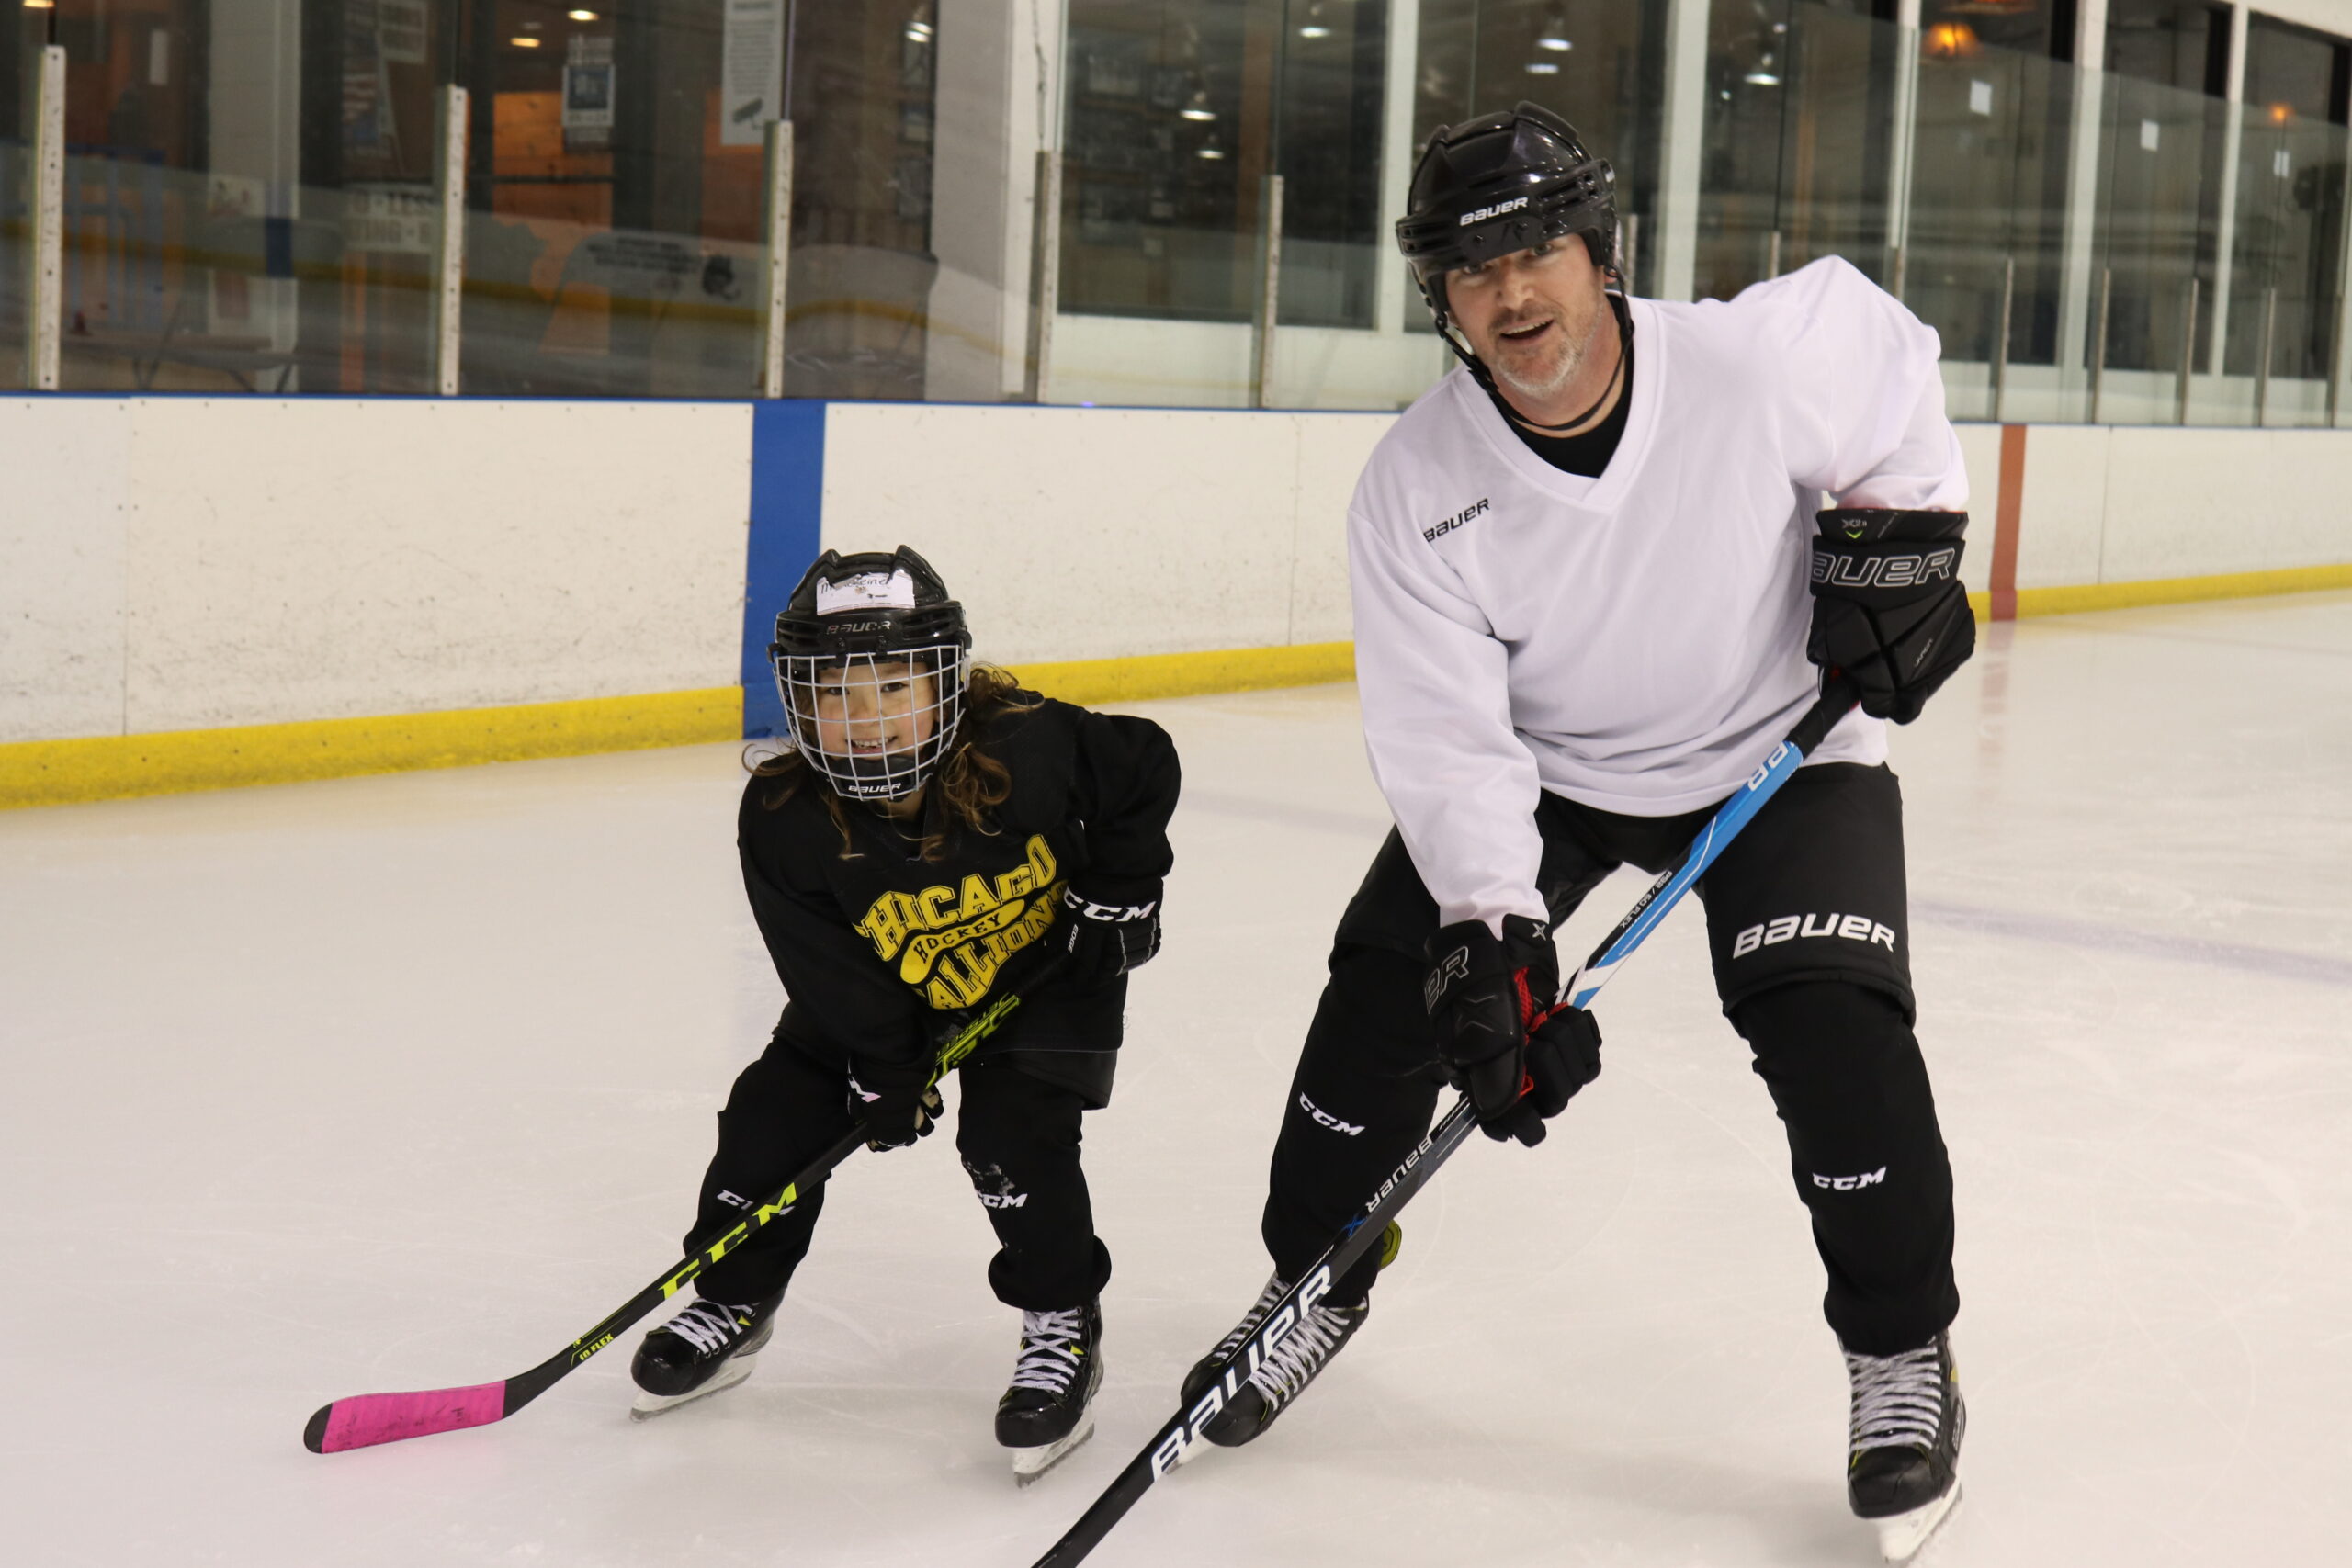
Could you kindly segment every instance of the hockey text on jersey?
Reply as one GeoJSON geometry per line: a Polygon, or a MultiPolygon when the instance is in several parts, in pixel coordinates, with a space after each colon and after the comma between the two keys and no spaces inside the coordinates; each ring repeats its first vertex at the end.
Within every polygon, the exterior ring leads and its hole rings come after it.
{"type": "Polygon", "coordinates": [[[888,891],[876,899],[853,929],[869,940],[884,962],[897,961],[899,979],[922,990],[930,1006],[943,1010],[973,1006],[984,997],[1006,960],[1041,936],[1051,926],[1062,890],[1056,860],[1043,834],[1029,837],[1024,863],[991,878],[974,872],[956,884],[941,884],[912,893],[888,891]]]}
{"type": "Polygon", "coordinates": [[[1861,915],[1842,915],[1834,911],[1825,916],[1814,914],[1790,915],[1742,930],[1735,938],[1731,957],[1737,959],[1762,948],[1801,938],[1832,937],[1883,946],[1893,952],[1895,946],[1895,931],[1861,915]]]}

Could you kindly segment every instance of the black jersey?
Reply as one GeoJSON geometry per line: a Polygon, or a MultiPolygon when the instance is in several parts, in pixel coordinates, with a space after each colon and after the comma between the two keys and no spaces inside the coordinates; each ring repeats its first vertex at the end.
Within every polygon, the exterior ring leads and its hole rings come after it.
{"type": "MultiPolygon", "coordinates": [[[[1179,791],[1179,763],[1170,737],[1149,719],[1103,714],[1024,694],[1036,708],[997,715],[977,742],[1010,771],[1012,793],[983,833],[954,822],[932,790],[919,829],[850,801],[842,804],[849,850],[819,787],[805,778],[778,803],[783,780],[755,775],[747,784],[739,817],[739,846],[750,904],[789,999],[780,1031],[832,1057],[876,1070],[921,1068],[961,1016],[1031,970],[1018,956],[1040,943],[1062,919],[1061,892],[1072,881],[1092,900],[1133,905],[1158,899],[1172,859],[1166,830],[1179,791]],[[942,859],[920,858],[922,833],[944,833],[942,859]]],[[[992,1048],[1106,1051],[1119,1044],[1125,980],[1088,990],[1046,982],[990,1043],[992,1048]]]]}

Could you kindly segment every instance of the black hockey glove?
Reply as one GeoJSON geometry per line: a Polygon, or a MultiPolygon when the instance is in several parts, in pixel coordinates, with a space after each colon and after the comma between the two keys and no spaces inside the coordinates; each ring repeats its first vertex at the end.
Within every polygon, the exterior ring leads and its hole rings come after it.
{"type": "Polygon", "coordinates": [[[1099,987],[1151,960],[1160,945],[1159,897],[1135,903],[1094,901],[1074,887],[1065,886],[1063,899],[1064,931],[1061,948],[1068,957],[1066,976],[1072,984],[1082,988],[1099,987]]]}
{"type": "Polygon", "coordinates": [[[1819,512],[1811,563],[1811,588],[1815,605],[1806,653],[1815,664],[1847,674],[1860,689],[1860,705],[1870,716],[1905,724],[1917,717],[1927,699],[1974,650],[1974,621],[1958,577],[1966,513],[1848,507],[1819,512]]]}
{"type": "MultiPolygon", "coordinates": [[[[878,1152],[910,1146],[929,1134],[944,1107],[936,1087],[926,1082],[924,1077],[917,1074],[899,1077],[893,1074],[871,1087],[853,1075],[849,1081],[849,1110],[867,1135],[867,1149],[878,1152]]],[[[869,1070],[869,1077],[883,1077],[869,1070]]]]}
{"type": "Polygon", "coordinates": [[[1558,987],[1556,961],[1547,925],[1516,915],[1505,917],[1499,941],[1481,919],[1443,927],[1431,938],[1427,951],[1432,966],[1425,985],[1425,1001],[1436,1031],[1439,1055],[1452,1083],[1468,1094],[1487,1136],[1534,1145],[1545,1136],[1544,1121],[1559,1113],[1572,1097],[1599,1075],[1600,1035],[1594,1019],[1582,1010],[1554,1002],[1558,987]]]}

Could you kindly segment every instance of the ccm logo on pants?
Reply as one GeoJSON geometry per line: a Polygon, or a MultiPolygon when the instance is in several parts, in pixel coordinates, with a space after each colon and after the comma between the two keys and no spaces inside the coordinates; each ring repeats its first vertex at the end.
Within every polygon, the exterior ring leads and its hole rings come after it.
{"type": "Polygon", "coordinates": [[[1884,946],[1892,953],[1895,947],[1895,932],[1889,927],[1860,915],[1842,915],[1835,911],[1824,916],[1810,914],[1783,916],[1768,923],[1748,927],[1736,936],[1731,955],[1736,960],[1761,948],[1800,938],[1834,937],[1884,946]]]}

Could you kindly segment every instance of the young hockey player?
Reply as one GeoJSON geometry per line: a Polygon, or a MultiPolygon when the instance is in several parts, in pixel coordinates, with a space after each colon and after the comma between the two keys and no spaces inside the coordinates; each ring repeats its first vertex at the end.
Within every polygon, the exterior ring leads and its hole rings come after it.
{"type": "MultiPolygon", "coordinates": [[[[754,770],[739,811],[739,851],[752,908],[789,998],[765,1053],[739,1076],[724,1111],[687,1249],[702,1247],[855,1125],[876,1151],[908,1146],[931,1131],[944,1106],[931,1081],[937,1047],[969,1013],[1012,991],[1023,1004],[960,1069],[959,1154],[1001,1244],[988,1274],[998,1298],[1023,1313],[1019,1356],[995,1424],[1024,1484],[1091,1433],[1088,1404],[1102,1377],[1100,1299],[1112,1262],[1095,1232],[1080,1154],[1082,1113],[1108,1101],[1123,1023],[1126,973],[1155,954],[1180,769],[1169,737],[1148,719],[1096,714],[1021,691],[1005,673],[971,663],[964,613],[930,565],[903,546],[894,553],[825,554],[805,576],[778,619],[771,653],[792,749],[754,770]]],[[[747,1376],[824,1207],[822,1184],[695,1280],[699,1300],[646,1337],[634,1360],[640,1417],[731,1386],[747,1376]]]]}
{"type": "MultiPolygon", "coordinates": [[[[1957,570],[1967,478],[1943,405],[1936,334],[1847,263],[1826,258],[1721,303],[1628,299],[1617,276],[1611,175],[1557,115],[1529,103],[1436,133],[1419,162],[1398,241],[1461,367],[1397,421],[1365,467],[1348,517],[1356,648],[1367,751],[1396,824],[1338,926],[1322,998],[1285,1103],[1262,1226],[1278,1280],[1227,1345],[1236,1346],[1428,1127],[1442,1080],[1465,1089],[1490,1135],[1529,1143],[1599,1069],[1599,1031],[1585,1012],[1560,1008],[1551,928],[1621,863],[1657,871],[1684,848],[1815,701],[1821,665],[1856,680],[1861,699],[1701,881],[1719,997],[1786,1125],[1798,1197],[1809,1210],[1850,1387],[1849,1501],[1893,1560],[1912,1554],[1956,1501],[1964,1414],[1947,1333],[1956,1314],[1951,1175],[1914,1023],[1901,807],[1883,721],[1909,722],[1974,644],[1957,570]]],[[[1238,1446],[1261,1433],[1363,1325],[1377,1261],[1370,1258],[1315,1305],[1206,1429],[1212,1442],[1238,1446]]]]}

